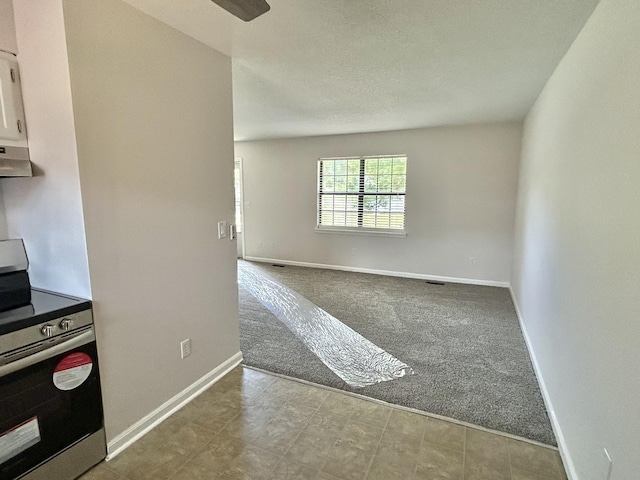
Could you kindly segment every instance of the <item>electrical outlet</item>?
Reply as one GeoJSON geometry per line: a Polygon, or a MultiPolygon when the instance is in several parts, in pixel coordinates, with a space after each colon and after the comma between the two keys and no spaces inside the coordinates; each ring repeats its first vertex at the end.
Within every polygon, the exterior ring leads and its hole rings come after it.
{"type": "Polygon", "coordinates": [[[191,354],[191,341],[190,339],[186,339],[180,343],[181,355],[182,360],[191,354]]]}
{"type": "Polygon", "coordinates": [[[469,257],[469,262],[472,266],[473,265],[476,263],[476,258],[474,257],[469,257]]]}

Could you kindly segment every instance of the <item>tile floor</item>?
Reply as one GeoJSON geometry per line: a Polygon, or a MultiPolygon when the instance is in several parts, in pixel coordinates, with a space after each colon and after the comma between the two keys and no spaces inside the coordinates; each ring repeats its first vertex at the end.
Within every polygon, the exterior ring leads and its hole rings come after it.
{"type": "Polygon", "coordinates": [[[251,479],[374,480],[566,480],[558,453],[554,450],[338,393],[288,380],[239,366],[201,395],[111,461],[102,463],[83,476],[80,480],[247,480],[251,479]]]}

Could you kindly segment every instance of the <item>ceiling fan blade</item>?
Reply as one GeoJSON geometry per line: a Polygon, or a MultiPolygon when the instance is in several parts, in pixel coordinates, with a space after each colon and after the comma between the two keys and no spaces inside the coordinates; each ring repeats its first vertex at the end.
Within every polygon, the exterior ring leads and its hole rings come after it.
{"type": "Polygon", "coordinates": [[[230,13],[246,22],[250,21],[270,10],[269,4],[264,0],[211,0],[215,3],[230,13]]]}

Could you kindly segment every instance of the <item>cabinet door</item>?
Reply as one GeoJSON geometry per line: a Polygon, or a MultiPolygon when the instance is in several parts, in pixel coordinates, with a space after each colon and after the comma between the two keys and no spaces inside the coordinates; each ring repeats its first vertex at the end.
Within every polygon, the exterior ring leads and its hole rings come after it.
{"type": "Polygon", "coordinates": [[[20,89],[18,81],[18,74],[17,63],[11,61],[6,58],[0,57],[0,139],[11,140],[18,141],[25,138],[24,125],[24,121],[21,117],[21,106],[20,89]]]}

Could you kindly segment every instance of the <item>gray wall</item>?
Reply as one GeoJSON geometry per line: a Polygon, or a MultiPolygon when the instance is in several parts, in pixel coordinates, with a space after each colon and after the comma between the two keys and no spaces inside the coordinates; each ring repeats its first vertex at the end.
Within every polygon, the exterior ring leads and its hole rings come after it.
{"type": "Polygon", "coordinates": [[[236,156],[243,159],[245,206],[245,252],[247,256],[361,268],[406,274],[420,274],[490,282],[507,283],[510,275],[517,181],[522,124],[516,122],[350,135],[316,137],[236,143],[236,156]],[[315,232],[317,200],[317,159],[322,157],[373,155],[380,154],[408,154],[408,178],[406,208],[406,238],[395,238],[315,232]]]}
{"type": "Polygon", "coordinates": [[[89,261],[103,379],[107,435],[111,439],[152,410],[239,352],[235,242],[216,239],[217,220],[234,221],[231,59],[116,0],[93,2],[64,0],[64,10],[89,261]],[[192,356],[180,360],[180,340],[192,338],[192,356]]]}
{"type": "Polygon", "coordinates": [[[234,221],[231,59],[116,0],[89,2],[78,0],[31,0],[14,4],[31,152],[40,173],[36,178],[2,180],[10,233],[26,238],[34,285],[93,298],[101,369],[108,442],[112,442],[130,427],[239,352],[235,248],[234,241],[216,239],[217,220],[234,221]],[[179,342],[191,337],[192,355],[181,361],[179,342]]]}
{"type": "Polygon", "coordinates": [[[613,459],[612,480],[638,479],[640,468],[640,318],[640,113],[640,3],[635,0],[602,0],[548,83],[527,118],[524,133],[512,286],[556,427],[566,462],[574,480],[605,480],[607,464],[602,448],[607,448],[613,459]]]}
{"type": "Polygon", "coordinates": [[[14,6],[17,38],[19,47],[18,61],[20,66],[30,153],[36,175],[32,178],[10,178],[1,180],[10,237],[23,237],[30,262],[29,275],[34,286],[83,297],[91,296],[81,197],[75,134],[62,6],[60,1],[35,0],[27,2],[16,2],[14,6]]]}

